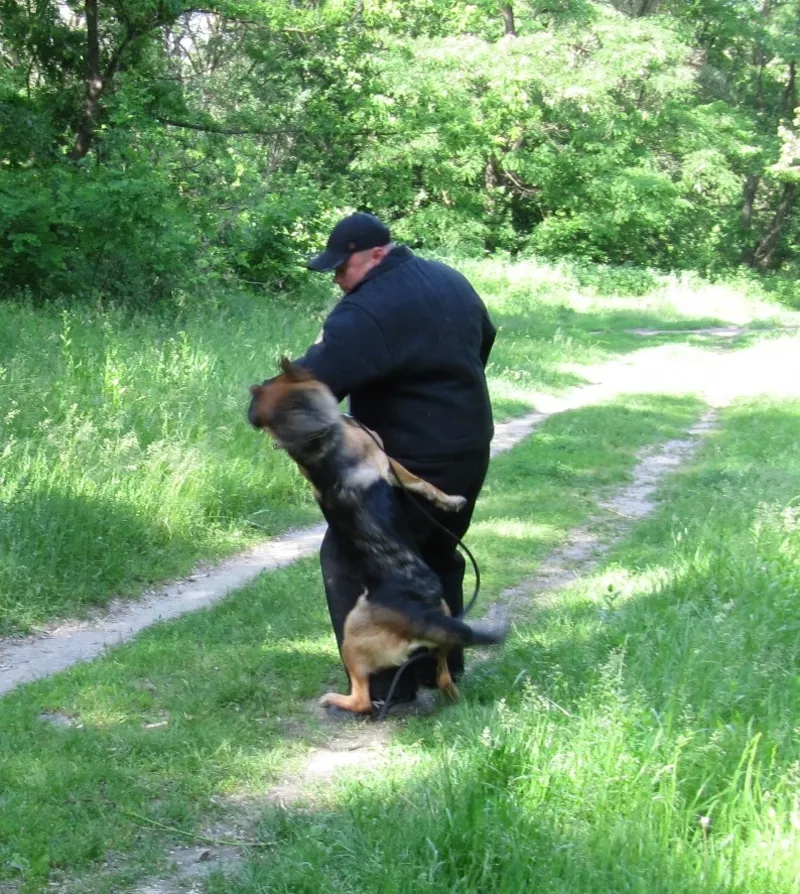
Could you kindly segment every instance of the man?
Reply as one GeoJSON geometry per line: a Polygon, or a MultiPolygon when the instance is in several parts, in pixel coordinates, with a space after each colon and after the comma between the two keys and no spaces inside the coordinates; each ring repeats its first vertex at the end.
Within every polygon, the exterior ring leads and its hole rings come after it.
{"type": "MultiPolygon", "coordinates": [[[[433,524],[410,495],[398,489],[398,498],[422,557],[441,578],[444,598],[454,615],[462,612],[465,563],[453,538],[465,535],[487,471],[494,424],[484,371],[497,332],[480,297],[462,275],[444,264],[421,259],[405,246],[393,244],[388,227],[371,214],[357,213],[343,219],[333,228],[324,251],[306,263],[309,270],[334,273],[334,281],[345,294],[325,320],[321,338],[297,362],[326,384],[340,400],[349,395],[351,415],[381,436],[386,453],[448,494],[465,496],[468,504],[454,516],[426,508],[447,530],[433,524]]],[[[356,568],[349,566],[329,529],[321,545],[320,560],[330,615],[340,648],[345,619],[363,590],[356,568]]],[[[423,659],[402,672],[391,706],[413,703],[419,683],[434,686],[435,661],[423,659]]],[[[397,671],[391,669],[372,675],[369,691],[376,711],[382,706],[397,671]]],[[[448,663],[455,678],[463,671],[463,652],[451,652],[448,663]]]]}

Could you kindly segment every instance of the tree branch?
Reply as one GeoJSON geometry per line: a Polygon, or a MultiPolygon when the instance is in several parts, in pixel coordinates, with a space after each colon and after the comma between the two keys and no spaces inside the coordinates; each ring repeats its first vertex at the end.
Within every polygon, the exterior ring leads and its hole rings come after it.
{"type": "MultiPolygon", "coordinates": [[[[167,126],[192,130],[202,132],[230,136],[278,136],[295,135],[300,132],[300,128],[290,128],[274,130],[227,128],[212,123],[204,124],[177,120],[158,115],[152,115],[154,120],[167,126]]],[[[359,131],[348,131],[347,136],[374,137],[388,137],[399,136],[407,138],[408,134],[403,131],[386,131],[363,130],[359,131]]],[[[439,128],[415,132],[415,135],[424,134],[440,134],[439,128]]]]}
{"type": "Polygon", "coordinates": [[[167,126],[192,130],[202,132],[230,136],[275,136],[296,134],[298,129],[265,130],[230,128],[226,128],[213,124],[202,124],[176,120],[157,115],[153,119],[167,126]]]}

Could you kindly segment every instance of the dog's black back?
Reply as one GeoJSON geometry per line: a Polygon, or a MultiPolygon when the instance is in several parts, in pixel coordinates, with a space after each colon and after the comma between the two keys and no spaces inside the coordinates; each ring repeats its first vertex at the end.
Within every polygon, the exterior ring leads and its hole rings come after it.
{"type": "Polygon", "coordinates": [[[395,591],[402,592],[401,599],[438,610],[441,604],[442,586],[439,578],[420,557],[392,486],[383,479],[378,479],[362,489],[350,489],[336,485],[320,490],[319,504],[326,519],[351,564],[359,570],[371,600],[382,602],[395,602],[395,591]]]}
{"type": "Polygon", "coordinates": [[[268,428],[314,486],[320,508],[349,561],[362,577],[368,603],[383,610],[384,622],[406,637],[445,646],[463,646],[503,641],[506,627],[478,622],[470,626],[443,610],[441,581],[419,555],[390,481],[378,472],[361,453],[347,448],[344,422],[332,393],[318,385],[310,385],[287,364],[289,380],[281,389],[273,388],[271,401],[257,386],[247,415],[253,425],[268,428]]]}
{"type": "Polygon", "coordinates": [[[442,585],[440,579],[420,557],[391,484],[381,478],[362,488],[342,485],[347,476],[346,460],[334,450],[303,467],[317,490],[319,504],[328,523],[353,567],[357,568],[363,580],[368,602],[387,609],[387,615],[399,615],[406,619],[406,632],[412,637],[452,646],[465,646],[498,642],[498,631],[492,628],[471,626],[444,613],[442,606],[442,585]]]}

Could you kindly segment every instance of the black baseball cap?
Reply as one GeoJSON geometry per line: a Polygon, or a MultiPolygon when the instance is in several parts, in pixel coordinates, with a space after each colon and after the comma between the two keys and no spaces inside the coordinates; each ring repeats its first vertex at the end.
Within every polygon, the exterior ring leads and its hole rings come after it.
{"type": "Polygon", "coordinates": [[[376,217],[368,213],[357,212],[339,221],[334,227],[328,239],[325,250],[308,260],[306,264],[308,269],[319,272],[331,271],[340,266],[355,252],[389,244],[391,240],[389,228],[376,217]]]}

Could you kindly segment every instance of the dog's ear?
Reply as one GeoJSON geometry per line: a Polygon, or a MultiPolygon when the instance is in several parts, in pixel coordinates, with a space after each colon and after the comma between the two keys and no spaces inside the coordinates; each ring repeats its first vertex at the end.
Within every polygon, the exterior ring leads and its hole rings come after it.
{"type": "Polygon", "coordinates": [[[263,386],[258,384],[250,386],[249,391],[252,396],[255,397],[259,396],[263,390],[263,386]]]}
{"type": "Polygon", "coordinates": [[[280,367],[289,382],[300,382],[312,380],[313,376],[305,368],[293,363],[287,357],[282,357],[280,361],[280,367]]]}

